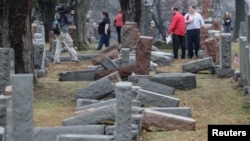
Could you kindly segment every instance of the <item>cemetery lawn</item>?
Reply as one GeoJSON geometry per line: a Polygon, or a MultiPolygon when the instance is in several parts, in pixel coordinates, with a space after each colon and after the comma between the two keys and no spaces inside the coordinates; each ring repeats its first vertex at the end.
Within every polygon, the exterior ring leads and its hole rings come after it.
{"type": "MultiPolygon", "coordinates": [[[[197,85],[196,89],[186,91],[182,90],[177,90],[173,96],[180,99],[180,107],[190,107],[192,111],[192,116],[196,121],[196,131],[166,131],[152,127],[147,131],[143,130],[142,140],[145,141],[207,141],[207,126],[210,124],[250,124],[250,98],[244,94],[243,88],[237,86],[237,84],[232,78],[222,79],[217,78],[216,75],[210,73],[210,71],[206,71],[196,74],[197,85]]],[[[82,82],[62,82],[58,81],[58,72],[78,70],[82,70],[86,69],[88,65],[92,65],[90,61],[81,61],[80,63],[74,64],[70,62],[64,62],[56,65],[52,64],[48,67],[46,76],[44,77],[38,78],[38,82],[34,86],[34,96],[33,100],[34,114],[34,127],[44,127],[61,126],[61,121],[74,115],[74,111],[76,106],[76,102],[74,98],[74,92],[87,86],[91,83],[86,81],[82,82]]],[[[174,63],[166,67],[159,67],[158,70],[169,72],[181,72],[181,65],[192,60],[186,59],[183,60],[179,59],[174,61],[174,63]]],[[[238,53],[239,44],[234,42],[232,44],[232,58],[237,50],[238,53]]],[[[233,63],[232,66],[235,70],[239,70],[239,65],[233,63]]],[[[84,51],[79,53],[92,53],[95,51],[84,51]]]]}

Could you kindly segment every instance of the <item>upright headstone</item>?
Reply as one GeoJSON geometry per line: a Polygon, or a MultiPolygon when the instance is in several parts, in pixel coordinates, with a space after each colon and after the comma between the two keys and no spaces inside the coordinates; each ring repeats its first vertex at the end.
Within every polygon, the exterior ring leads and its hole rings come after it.
{"type": "Polygon", "coordinates": [[[0,62],[0,95],[3,94],[4,91],[6,86],[9,85],[10,85],[10,77],[12,73],[13,75],[15,71],[14,70],[14,50],[11,48],[0,48],[0,59],[1,57],[0,62]]]}
{"type": "Polygon", "coordinates": [[[131,25],[126,25],[126,24],[122,26],[121,31],[121,48],[132,48],[133,46],[133,26],[131,25]]]}
{"type": "Polygon", "coordinates": [[[135,70],[135,74],[140,75],[149,75],[150,69],[151,52],[152,42],[153,38],[148,36],[140,36],[139,40],[137,44],[136,53],[135,70]]]}
{"type": "Polygon", "coordinates": [[[231,59],[231,34],[229,33],[221,33],[220,49],[220,67],[223,69],[230,69],[231,67],[231,62],[232,64],[231,59]]]}
{"type": "Polygon", "coordinates": [[[33,90],[33,75],[31,74],[16,74],[11,76],[11,84],[13,89],[12,96],[12,107],[13,111],[12,116],[13,130],[11,135],[12,137],[12,141],[33,141],[33,90]]]}
{"type": "Polygon", "coordinates": [[[115,140],[118,141],[131,141],[132,139],[131,133],[132,129],[131,125],[132,123],[132,83],[130,82],[118,82],[115,84],[116,102],[116,122],[115,126],[116,126],[115,140]],[[124,106],[125,105],[127,106],[124,106]]]}
{"type": "Polygon", "coordinates": [[[228,78],[233,76],[234,75],[234,71],[232,69],[231,65],[232,61],[231,54],[231,33],[221,33],[220,46],[220,66],[218,70],[217,71],[217,76],[220,78],[228,78]]]}
{"type": "Polygon", "coordinates": [[[151,26],[151,18],[152,20],[150,10],[151,10],[151,6],[152,4],[146,1],[144,6],[145,8],[144,13],[145,11],[145,16],[144,20],[145,18],[144,25],[144,33],[141,35],[147,36],[151,36],[150,30],[151,26]]]}
{"type": "Polygon", "coordinates": [[[250,24],[250,14],[248,13],[247,12],[246,19],[246,27],[247,25],[246,31],[247,33],[248,45],[250,41],[250,28],[249,30],[250,24]]]}
{"type": "Polygon", "coordinates": [[[4,128],[0,126],[0,141],[5,141],[5,134],[4,136],[5,132],[5,128],[4,128]]]}
{"type": "Polygon", "coordinates": [[[246,85],[249,86],[250,86],[250,75],[249,68],[250,70],[250,66],[249,62],[250,64],[249,59],[249,46],[247,46],[249,45],[245,46],[244,51],[244,63],[243,61],[246,72],[246,85]]]}
{"type": "Polygon", "coordinates": [[[34,49],[34,69],[41,70],[43,70],[45,66],[44,60],[45,58],[45,44],[44,40],[43,42],[36,40],[33,41],[34,49]]]}
{"type": "Polygon", "coordinates": [[[139,37],[139,33],[138,26],[136,22],[125,22],[125,25],[131,25],[133,28],[132,33],[133,31],[133,39],[132,37],[133,41],[132,39],[133,45],[133,47],[135,47],[138,39],[139,37]]]}
{"type": "Polygon", "coordinates": [[[247,47],[247,37],[242,36],[240,37],[239,50],[240,66],[240,77],[239,81],[240,81],[239,83],[243,85],[246,81],[246,69],[243,59],[244,61],[244,49],[246,45],[247,47]]]}
{"type": "Polygon", "coordinates": [[[122,61],[121,59],[122,64],[121,62],[122,66],[125,66],[129,64],[130,60],[130,50],[127,48],[123,48],[121,49],[121,53],[122,61]]]}
{"type": "Polygon", "coordinates": [[[38,24],[35,26],[35,33],[39,33],[42,34],[42,38],[45,42],[45,32],[44,25],[38,24]]]}
{"type": "Polygon", "coordinates": [[[240,31],[239,35],[241,36],[245,36],[246,37],[247,36],[247,32],[246,21],[242,21],[240,24],[240,31]]]}
{"type": "MultiPolygon", "coordinates": [[[[10,139],[9,136],[10,133],[12,129],[10,128],[8,127],[10,127],[12,123],[10,122],[11,116],[11,110],[12,112],[11,105],[11,96],[8,96],[0,95],[0,127],[2,127],[4,131],[3,136],[3,138],[7,140],[8,141],[10,141],[6,139],[10,139]]],[[[5,141],[4,139],[3,141],[5,141]]]]}

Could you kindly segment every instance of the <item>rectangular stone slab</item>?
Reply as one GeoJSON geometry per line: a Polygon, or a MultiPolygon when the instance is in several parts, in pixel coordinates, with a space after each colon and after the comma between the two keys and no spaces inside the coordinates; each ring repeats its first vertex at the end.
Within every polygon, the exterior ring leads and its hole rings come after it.
{"type": "Polygon", "coordinates": [[[57,135],[64,134],[86,134],[103,135],[104,133],[104,125],[78,125],[76,126],[65,126],[47,127],[38,127],[34,128],[34,134],[33,132],[34,140],[35,141],[55,141],[57,136],[57,135]]]}
{"type": "Polygon", "coordinates": [[[147,126],[151,126],[161,128],[167,130],[173,130],[188,131],[195,130],[196,120],[192,118],[182,117],[184,116],[179,116],[171,114],[160,112],[147,109],[144,111],[143,118],[143,125],[147,127],[147,126]]]}

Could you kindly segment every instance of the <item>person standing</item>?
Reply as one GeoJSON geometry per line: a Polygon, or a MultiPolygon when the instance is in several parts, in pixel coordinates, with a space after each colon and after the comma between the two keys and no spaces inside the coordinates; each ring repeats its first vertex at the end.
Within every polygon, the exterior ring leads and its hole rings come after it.
{"type": "Polygon", "coordinates": [[[125,23],[125,17],[122,12],[122,10],[119,10],[117,15],[116,16],[115,20],[114,21],[114,25],[116,28],[117,33],[118,43],[119,45],[121,42],[121,29],[122,27],[125,23]]]}
{"type": "Polygon", "coordinates": [[[110,31],[110,20],[108,12],[102,12],[102,18],[103,18],[101,22],[99,23],[98,28],[99,39],[98,48],[97,46],[96,50],[101,50],[103,45],[104,45],[104,43],[106,48],[110,46],[110,42],[109,41],[111,32],[110,31]]]}
{"type": "Polygon", "coordinates": [[[166,34],[167,34],[167,36],[171,34],[172,32],[173,49],[174,58],[177,59],[178,59],[178,51],[180,46],[181,48],[181,59],[185,59],[185,48],[184,44],[185,28],[185,22],[183,14],[179,12],[178,8],[177,7],[173,7],[171,8],[173,15],[172,20],[169,28],[166,34]]]}
{"type": "Polygon", "coordinates": [[[224,28],[224,32],[226,33],[230,33],[231,27],[231,16],[230,16],[228,11],[226,11],[223,18],[224,24],[223,23],[224,28]]]}
{"type": "Polygon", "coordinates": [[[188,56],[191,60],[192,59],[194,55],[193,50],[195,50],[195,54],[198,59],[198,52],[200,48],[200,30],[203,25],[204,25],[204,21],[202,17],[199,13],[195,11],[195,6],[190,6],[189,8],[189,12],[183,17],[185,17],[186,29],[187,33],[188,47],[188,56]]]}
{"type": "Polygon", "coordinates": [[[61,5],[60,9],[57,10],[60,10],[55,12],[57,12],[55,16],[56,21],[53,26],[54,26],[58,25],[60,30],[56,37],[56,47],[54,59],[53,63],[56,64],[60,64],[60,55],[63,48],[65,46],[68,51],[71,58],[71,60],[73,63],[77,63],[81,60],[78,60],[77,53],[73,46],[73,41],[69,33],[69,25],[71,25],[72,24],[74,20],[73,16],[75,11],[73,10],[70,11],[70,13],[65,13],[65,9],[66,10],[64,5],[61,5]]]}

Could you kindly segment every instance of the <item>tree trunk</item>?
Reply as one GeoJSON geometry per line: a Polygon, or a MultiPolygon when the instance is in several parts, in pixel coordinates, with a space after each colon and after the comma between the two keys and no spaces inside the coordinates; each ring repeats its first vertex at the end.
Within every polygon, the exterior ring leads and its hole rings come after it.
{"type": "Polygon", "coordinates": [[[135,22],[137,23],[138,27],[138,29],[142,30],[141,27],[141,21],[143,25],[143,23],[142,14],[144,7],[144,1],[142,0],[119,0],[121,9],[122,9],[123,13],[125,16],[126,21],[135,22]]]}
{"type": "Polygon", "coordinates": [[[10,46],[9,33],[7,29],[8,29],[8,18],[9,12],[7,6],[10,3],[9,0],[0,0],[0,47],[8,47],[10,46]]]}
{"type": "Polygon", "coordinates": [[[77,3],[76,20],[76,24],[77,30],[76,28],[77,33],[77,37],[75,38],[77,38],[76,45],[80,48],[78,49],[83,49],[83,47],[82,46],[90,44],[88,42],[87,32],[87,28],[86,24],[87,20],[87,15],[89,10],[90,4],[90,0],[78,0],[77,3]]]}
{"type": "Polygon", "coordinates": [[[245,11],[245,0],[237,0],[237,1],[235,0],[236,8],[235,12],[236,11],[235,17],[236,16],[234,28],[233,40],[237,40],[235,39],[239,38],[240,23],[243,21],[245,21],[245,14],[246,16],[245,11]]]}
{"type": "Polygon", "coordinates": [[[156,16],[154,12],[153,11],[151,12],[152,18],[155,23],[156,26],[158,30],[162,36],[162,37],[165,42],[166,35],[166,31],[163,25],[164,21],[162,19],[161,5],[161,1],[154,0],[154,3],[152,4],[156,4],[156,7],[157,17],[156,16]],[[158,20],[157,18],[158,17],[158,20]]]}
{"type": "Polygon", "coordinates": [[[134,3],[135,11],[135,15],[134,20],[137,24],[139,30],[141,26],[140,24],[141,22],[142,10],[142,6],[144,6],[143,2],[140,0],[135,0],[134,3]]]}
{"type": "Polygon", "coordinates": [[[49,34],[52,28],[52,24],[54,20],[55,10],[55,5],[56,5],[54,0],[38,0],[40,12],[41,12],[41,20],[43,21],[45,32],[45,41],[48,42],[49,42],[49,34]]]}
{"type": "Polygon", "coordinates": [[[130,21],[133,22],[135,18],[135,6],[134,1],[136,0],[118,0],[120,1],[120,5],[124,15],[125,15],[126,21],[130,21]]]}
{"type": "Polygon", "coordinates": [[[31,36],[31,25],[30,21],[31,7],[31,1],[33,0],[2,0],[5,9],[5,13],[3,13],[4,21],[4,31],[2,35],[4,35],[4,40],[8,40],[1,43],[5,47],[9,47],[14,49],[15,57],[15,73],[34,73],[33,58],[33,48],[31,36]]]}

